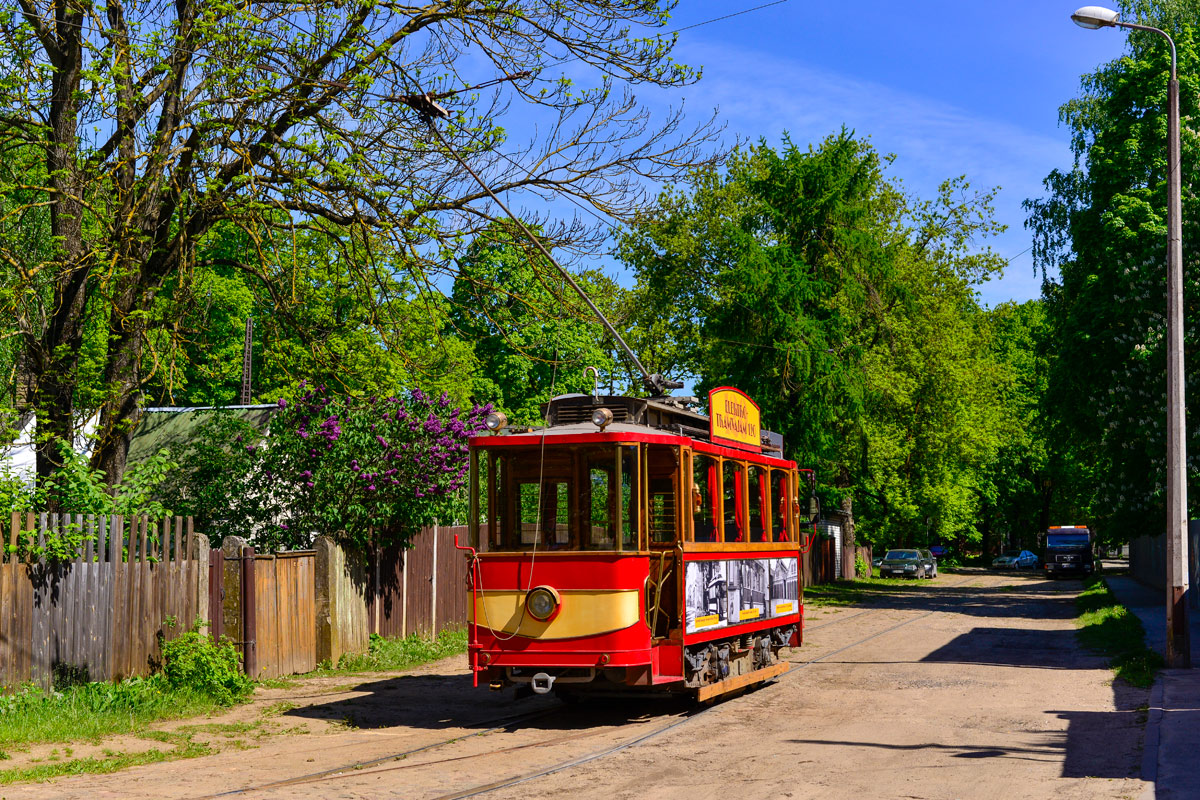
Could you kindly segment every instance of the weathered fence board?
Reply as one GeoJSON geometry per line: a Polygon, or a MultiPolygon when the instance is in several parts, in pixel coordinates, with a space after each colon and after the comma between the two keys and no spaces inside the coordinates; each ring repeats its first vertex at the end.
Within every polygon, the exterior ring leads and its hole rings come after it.
{"type": "Polygon", "coordinates": [[[159,638],[171,639],[187,628],[207,605],[200,603],[197,584],[186,576],[199,574],[193,561],[207,558],[207,541],[193,536],[190,520],[165,521],[160,529],[145,520],[131,520],[127,529],[124,519],[42,514],[37,517],[12,515],[7,538],[12,550],[27,535],[43,546],[48,536],[78,529],[87,535],[77,556],[71,561],[21,560],[15,552],[0,559],[0,687],[12,688],[30,682],[48,688],[56,681],[103,680],[148,674],[160,654],[159,638]],[[169,617],[177,621],[175,628],[162,625],[169,617]]]}
{"type": "Polygon", "coordinates": [[[378,548],[371,552],[368,563],[370,632],[383,636],[405,636],[415,633],[434,635],[443,629],[465,626],[468,605],[466,583],[468,564],[463,552],[455,549],[454,538],[457,533],[461,544],[466,542],[468,532],[466,526],[434,526],[423,530],[413,538],[412,548],[406,551],[396,547],[378,548]]]}

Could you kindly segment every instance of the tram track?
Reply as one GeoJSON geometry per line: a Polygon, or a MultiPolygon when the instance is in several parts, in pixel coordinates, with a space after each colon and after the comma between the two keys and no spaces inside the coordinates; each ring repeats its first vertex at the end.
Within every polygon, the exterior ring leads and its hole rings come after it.
{"type": "MultiPolygon", "coordinates": [[[[388,764],[421,753],[425,753],[463,741],[505,730],[513,731],[535,720],[566,712],[564,708],[550,708],[527,714],[495,718],[475,724],[492,724],[489,728],[364,761],[359,761],[300,776],[206,796],[204,800],[353,778],[367,778],[381,774],[424,768],[548,747],[611,733],[609,728],[591,729],[501,748],[408,764],[388,764]]],[[[725,705],[717,704],[712,706],[693,708],[671,717],[669,722],[632,738],[519,775],[436,796],[429,800],[463,800],[525,783],[604,758],[635,747],[680,727],[725,705]]],[[[810,660],[795,662],[777,680],[939,613],[943,609],[933,609],[863,637],[810,660]]],[[[815,630],[874,613],[881,609],[866,609],[807,629],[815,630]]],[[[972,582],[984,576],[973,575],[942,588],[955,588],[972,582]]]]}

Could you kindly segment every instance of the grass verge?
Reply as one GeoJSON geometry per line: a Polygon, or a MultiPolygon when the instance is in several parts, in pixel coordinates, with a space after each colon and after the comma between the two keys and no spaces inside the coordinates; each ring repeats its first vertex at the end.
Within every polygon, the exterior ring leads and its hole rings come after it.
{"type": "Polygon", "coordinates": [[[368,652],[361,654],[344,654],[340,660],[337,669],[330,672],[358,672],[403,670],[426,663],[465,653],[467,646],[467,631],[445,629],[432,639],[415,634],[402,638],[392,639],[371,635],[368,652]]]}
{"type": "Polygon", "coordinates": [[[0,696],[0,751],[24,748],[31,744],[82,741],[98,741],[104,736],[137,733],[153,722],[207,714],[223,708],[222,704],[208,697],[185,690],[171,690],[158,679],[133,678],[119,683],[87,683],[48,693],[32,687],[12,695],[0,696]]]}
{"type": "MultiPolygon", "coordinates": [[[[160,674],[147,678],[135,678],[116,683],[84,683],[48,693],[32,686],[10,695],[0,695],[0,764],[9,758],[9,752],[26,752],[32,745],[83,742],[98,744],[107,736],[130,735],[170,744],[170,748],[131,753],[106,751],[103,757],[72,758],[68,747],[63,758],[56,756],[45,762],[0,771],[0,785],[86,773],[105,774],[131,766],[199,756],[217,752],[212,745],[192,740],[193,735],[219,733],[226,738],[247,733],[256,723],[225,725],[204,724],[184,726],[178,734],[152,730],[154,723],[215,714],[230,706],[228,699],[217,700],[210,694],[172,687],[160,674]]],[[[289,679],[260,682],[268,686],[290,686],[301,678],[343,675],[365,672],[402,670],[466,652],[466,630],[444,630],[434,640],[415,635],[396,640],[372,636],[368,653],[344,655],[337,668],[325,668],[289,679]]],[[[295,706],[282,700],[264,709],[263,716],[275,716],[295,706]]]]}
{"type": "MultiPolygon", "coordinates": [[[[192,741],[189,735],[176,735],[169,738],[167,743],[175,745],[171,750],[154,749],[133,753],[106,751],[103,757],[91,757],[62,760],[50,760],[24,767],[5,770],[0,770],[0,785],[7,785],[16,783],[44,781],[58,777],[83,774],[108,774],[128,767],[207,755],[216,752],[206,744],[192,741]]],[[[161,736],[154,739],[162,740],[161,736]]]]}
{"type": "Polygon", "coordinates": [[[1076,599],[1078,614],[1077,620],[1079,640],[1084,646],[1109,658],[1109,664],[1118,678],[1134,686],[1145,688],[1152,684],[1158,671],[1163,665],[1162,656],[1145,645],[1144,630],[1138,617],[1120,604],[1099,575],[1085,579],[1085,589],[1076,599]]]}

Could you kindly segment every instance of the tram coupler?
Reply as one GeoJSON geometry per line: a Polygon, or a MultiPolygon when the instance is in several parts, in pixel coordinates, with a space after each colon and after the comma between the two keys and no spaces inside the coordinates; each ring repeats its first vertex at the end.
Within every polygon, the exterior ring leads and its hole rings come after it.
{"type": "Polygon", "coordinates": [[[556,677],[544,672],[539,672],[532,677],[531,682],[531,687],[535,693],[544,695],[552,691],[556,677]]]}

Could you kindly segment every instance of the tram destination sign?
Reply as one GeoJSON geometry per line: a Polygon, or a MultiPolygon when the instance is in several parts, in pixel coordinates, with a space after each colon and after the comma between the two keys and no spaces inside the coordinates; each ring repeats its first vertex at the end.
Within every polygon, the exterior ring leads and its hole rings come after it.
{"type": "Polygon", "coordinates": [[[742,391],[732,387],[718,387],[709,391],[710,432],[711,440],[715,443],[732,446],[743,449],[761,451],[760,426],[760,411],[758,405],[742,391]]]}

